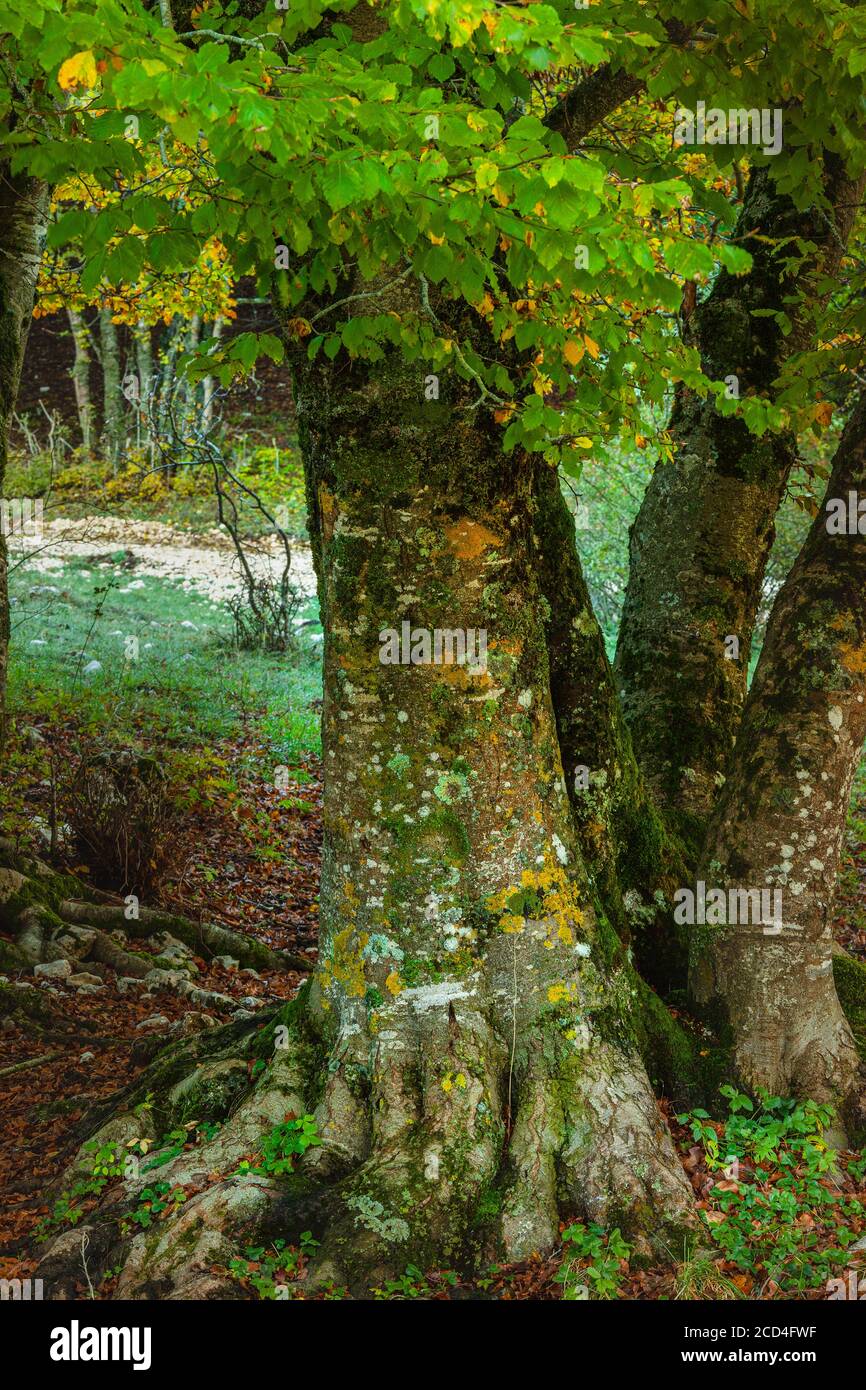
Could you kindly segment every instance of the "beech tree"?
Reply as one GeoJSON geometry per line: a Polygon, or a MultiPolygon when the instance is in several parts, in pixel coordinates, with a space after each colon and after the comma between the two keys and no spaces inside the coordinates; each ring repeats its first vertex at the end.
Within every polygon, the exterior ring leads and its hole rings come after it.
{"type": "MultiPolygon", "coordinates": [[[[176,1044],[86,1127],[107,1145],[158,1139],[190,1098],[217,1096],[227,1063],[242,1056],[265,1062],[202,1155],[181,1154],[162,1170],[176,1190],[196,1189],[154,1235],[118,1236],[117,1221],[147,1179],[132,1173],[88,1222],[90,1268],[122,1267],[117,1296],[218,1296],[239,1233],[320,1239],[313,1275],[359,1289],[405,1265],[522,1257],[555,1243],[560,1217],[577,1211],[625,1230],[642,1251],[676,1251],[699,1234],[691,1196],[652,1091],[706,1099],[724,1077],[832,1103],[852,1139],[862,1128],[862,1075],[827,947],[832,891],[850,782],[863,743],[863,593],[859,531],[831,536],[823,507],[776,605],[752,689],[746,694],[751,638],[774,522],[802,433],[850,413],[828,485],[828,502],[863,485],[863,408],[850,400],[862,363],[862,105],[866,23],[857,7],[753,0],[736,5],[487,6],[483,3],[309,4],[250,5],[135,14],[150,40],[146,55],[120,50],[109,32],[41,58],[46,80],[88,111],[85,142],[51,141],[30,121],[13,168],[56,182],[63,161],[138,172],[144,156],[122,133],[133,112],[145,143],[166,130],[200,155],[217,180],[211,199],[181,210],[156,179],[130,188],[86,225],[59,223],[99,281],[131,279],[130,267],[189,265],[213,236],[271,298],[281,332],[204,344],[190,370],[227,383],[263,353],[285,363],[294,389],[324,630],[324,838],[319,966],[294,1003],[277,1015],[176,1044]],[[632,536],[632,571],[615,673],[593,612],[557,470],[575,478],[616,440],[653,451],[657,467],[632,536]],[[752,896],[769,887],[783,891],[783,920],[674,919],[678,893],[752,896]],[[307,1114],[317,1128],[292,1179],[270,1180],[242,1168],[276,1124],[307,1114]],[[692,1001],[717,1027],[713,1047],[698,1046],[649,985],[685,982],[689,954],[692,1001]],[[430,661],[435,633],[486,633],[484,662],[430,661]],[[716,140],[677,144],[678,109],[710,109],[716,140]],[[408,660],[382,661],[384,635],[408,624],[408,660]],[[761,112],[783,125],[780,145],[761,136],[761,112]],[[552,99],[532,78],[565,71],[552,99]],[[651,424],[673,402],[669,428],[651,424]]],[[[105,921],[111,912],[23,864],[19,908],[40,898],[45,950],[60,919],[105,921]]],[[[74,1280],[81,1230],[58,1238],[42,1265],[54,1288],[74,1280]]],[[[21,41],[57,21],[51,4],[0,5],[21,41]]]]}

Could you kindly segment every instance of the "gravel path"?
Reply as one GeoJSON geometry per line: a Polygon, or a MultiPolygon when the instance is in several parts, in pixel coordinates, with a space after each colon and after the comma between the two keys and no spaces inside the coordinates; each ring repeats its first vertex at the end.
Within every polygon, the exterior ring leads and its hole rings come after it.
{"type": "MultiPolygon", "coordinates": [[[[10,546],[12,563],[28,554],[28,566],[46,573],[57,572],[73,556],[81,556],[96,562],[125,549],[135,557],[135,574],[165,577],[178,580],[182,588],[219,602],[241,588],[237,558],[230,538],[218,529],[194,535],[158,521],[144,521],[108,516],[73,519],[56,518],[45,525],[41,539],[17,537],[10,546]]],[[[249,542],[246,554],[255,574],[277,573],[282,554],[277,537],[264,537],[249,542]]],[[[310,547],[298,541],[292,545],[292,575],[299,587],[307,594],[316,592],[310,547]]]]}

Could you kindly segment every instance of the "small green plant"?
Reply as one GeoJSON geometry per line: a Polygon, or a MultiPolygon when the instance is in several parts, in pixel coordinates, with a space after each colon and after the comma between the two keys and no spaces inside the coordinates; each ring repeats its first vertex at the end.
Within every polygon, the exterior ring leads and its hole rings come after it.
{"type": "Polygon", "coordinates": [[[160,1182],[142,1190],[139,1197],[139,1204],[130,1216],[130,1220],[144,1230],[149,1227],[157,1220],[168,1214],[172,1215],[187,1198],[182,1186],[173,1187],[169,1183],[160,1182]]]}
{"type": "Polygon", "coordinates": [[[56,1199],[49,1214],[41,1218],[35,1230],[36,1241],[43,1241],[61,1227],[77,1225],[85,1212],[84,1203],[90,1198],[97,1198],[112,1181],[124,1175],[124,1157],[118,1145],[100,1145],[96,1140],[90,1140],[82,1147],[92,1156],[91,1175],[79,1179],[56,1199]]]}
{"type": "MultiPolygon", "coordinates": [[[[758,1093],[757,1101],[729,1086],[720,1088],[728,1103],[728,1118],[714,1122],[704,1110],[676,1117],[703,1146],[709,1171],[724,1169],[724,1181],[717,1181],[710,1192],[711,1210],[704,1215],[713,1240],[731,1265],[761,1285],[773,1281],[782,1292],[799,1293],[821,1286],[846,1258],[846,1249],[855,1239],[866,1210],[859,1200],[846,1196],[833,1177],[840,1158],[827,1144],[823,1134],[834,1117],[831,1107],[810,1100],[799,1102],[758,1093]]],[[[857,1161],[848,1165],[856,1177],[857,1161]]]]}
{"type": "Polygon", "coordinates": [[[292,1297],[291,1286],[304,1278],[306,1263],[320,1245],[309,1230],[301,1233],[299,1246],[288,1245],[284,1239],[278,1239],[268,1247],[251,1247],[246,1250],[243,1257],[231,1260],[228,1267],[231,1275],[242,1282],[248,1282],[263,1300],[276,1300],[292,1297]]]}
{"type": "Polygon", "coordinates": [[[296,1158],[301,1156],[311,1147],[320,1145],[315,1118],[309,1114],[298,1118],[292,1117],[274,1128],[263,1140],[260,1161],[255,1165],[244,1159],[240,1164],[236,1173],[243,1175],[251,1172],[279,1176],[293,1171],[296,1158]]]}
{"type": "Polygon", "coordinates": [[[563,1300],[576,1301],[591,1295],[597,1299],[606,1300],[617,1297],[624,1271],[623,1264],[629,1260],[632,1250],[617,1227],[608,1232],[599,1224],[574,1223],[562,1231],[564,1258],[554,1280],[563,1286],[563,1300]]]}
{"type": "Polygon", "coordinates": [[[393,1280],[386,1281],[383,1286],[372,1288],[373,1298],[378,1301],[404,1301],[435,1297],[438,1286],[455,1287],[459,1281],[457,1274],[450,1270],[437,1271],[435,1276],[431,1276],[432,1282],[415,1265],[406,1265],[404,1274],[393,1280]]]}

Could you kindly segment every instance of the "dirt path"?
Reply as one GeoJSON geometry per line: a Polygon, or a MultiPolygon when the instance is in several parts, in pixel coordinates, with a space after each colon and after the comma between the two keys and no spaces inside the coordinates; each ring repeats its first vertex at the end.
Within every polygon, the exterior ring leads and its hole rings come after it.
{"type": "MultiPolygon", "coordinates": [[[[73,556],[87,557],[95,564],[122,549],[135,556],[135,574],[165,577],[178,581],[183,589],[219,602],[240,589],[239,565],[230,538],[218,528],[194,536],[160,521],[132,520],[112,515],[77,519],[57,518],[46,524],[40,538],[17,538],[10,547],[12,563],[27,556],[28,565],[45,573],[57,572],[73,556]]],[[[249,541],[246,555],[256,576],[278,571],[282,553],[277,538],[269,536],[249,541]]],[[[292,547],[292,578],[307,595],[315,592],[315,581],[310,548],[305,542],[295,542],[292,547]]]]}

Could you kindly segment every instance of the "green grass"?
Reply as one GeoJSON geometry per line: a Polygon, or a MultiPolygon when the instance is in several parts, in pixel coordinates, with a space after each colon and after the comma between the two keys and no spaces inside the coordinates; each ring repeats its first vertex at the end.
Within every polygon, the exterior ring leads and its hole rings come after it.
{"type": "MultiPolygon", "coordinates": [[[[22,724],[37,717],[71,718],[81,730],[106,740],[140,738],[182,748],[200,747],[230,737],[251,726],[261,734],[274,761],[290,765],[307,752],[319,752],[319,719],[310,703],[322,694],[319,649],[306,628],[298,658],[232,650],[228,642],[232,623],[224,607],[196,594],[185,592],[176,581],[98,566],[77,556],[61,569],[42,574],[29,565],[15,566],[10,575],[12,630],[9,679],[10,711],[22,724]],[[126,638],[138,638],[138,659],[125,656],[126,638]],[[86,666],[99,660],[102,670],[85,675],[86,666]],[[60,593],[30,593],[50,585],[60,593]]],[[[316,616],[316,600],[308,601],[302,616],[316,616]]]]}

